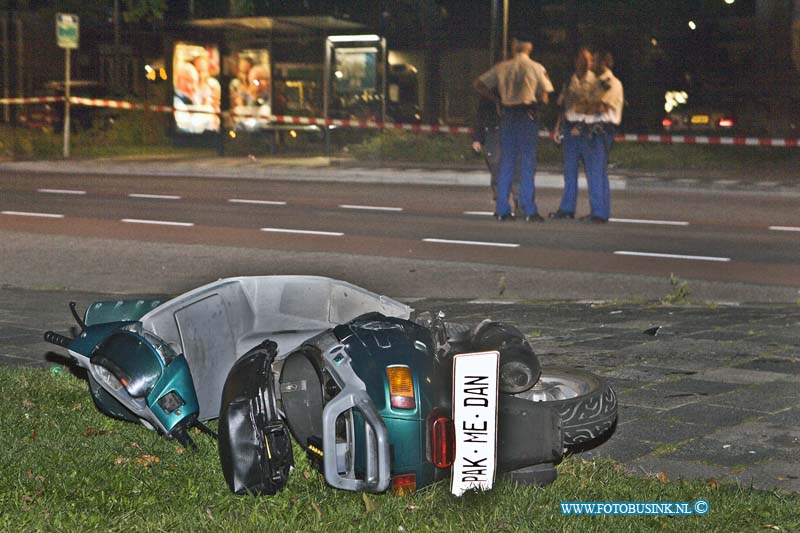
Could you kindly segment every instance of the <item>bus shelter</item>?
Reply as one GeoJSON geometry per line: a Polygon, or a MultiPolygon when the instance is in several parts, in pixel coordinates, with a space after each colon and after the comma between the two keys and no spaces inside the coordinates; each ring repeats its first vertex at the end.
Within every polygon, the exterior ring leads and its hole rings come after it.
{"type": "MultiPolygon", "coordinates": [[[[326,16],[299,17],[263,17],[196,19],[189,22],[167,45],[168,64],[172,70],[172,104],[175,110],[173,124],[176,142],[183,144],[204,144],[212,138],[233,137],[245,133],[271,133],[277,140],[280,130],[302,131],[303,126],[287,125],[271,118],[277,116],[327,118],[352,118],[382,121],[385,115],[386,40],[370,34],[362,24],[326,16]]],[[[327,131],[316,126],[305,126],[307,130],[327,135],[327,131]]]]}

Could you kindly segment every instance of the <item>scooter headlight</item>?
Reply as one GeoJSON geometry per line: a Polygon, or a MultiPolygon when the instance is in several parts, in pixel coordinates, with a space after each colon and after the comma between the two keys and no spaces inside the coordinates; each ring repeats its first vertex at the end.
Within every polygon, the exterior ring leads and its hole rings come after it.
{"type": "Polygon", "coordinates": [[[97,376],[101,382],[109,386],[112,390],[116,392],[120,390],[123,386],[117,377],[104,367],[99,365],[93,365],[97,376]]]}

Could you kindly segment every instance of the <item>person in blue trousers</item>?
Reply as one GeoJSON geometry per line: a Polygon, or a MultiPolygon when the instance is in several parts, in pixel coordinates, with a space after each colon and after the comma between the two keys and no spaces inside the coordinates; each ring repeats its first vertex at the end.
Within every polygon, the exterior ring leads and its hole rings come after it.
{"type": "Polygon", "coordinates": [[[474,81],[473,87],[483,97],[493,101],[501,107],[500,142],[500,157],[495,215],[498,221],[513,220],[509,196],[515,171],[518,163],[520,176],[519,199],[526,222],[544,222],[543,218],[539,215],[535,201],[534,178],[536,166],[536,154],[538,138],[538,106],[546,104],[553,89],[545,68],[529,57],[532,50],[532,41],[529,37],[517,34],[512,41],[513,57],[494,66],[474,81]]]}
{"type": "Polygon", "coordinates": [[[600,51],[595,61],[597,78],[602,91],[599,121],[603,126],[605,138],[605,156],[602,167],[603,178],[601,184],[603,196],[603,213],[607,219],[610,215],[610,192],[608,170],[609,154],[614,142],[616,132],[621,123],[624,100],[624,93],[623,86],[619,79],[613,74],[612,69],[614,65],[613,55],[608,51],[600,51]]]}
{"type": "Polygon", "coordinates": [[[608,220],[608,216],[602,182],[605,157],[606,135],[599,118],[601,103],[602,89],[593,71],[593,56],[587,48],[581,48],[576,56],[574,73],[564,87],[558,99],[558,104],[564,109],[556,128],[556,140],[561,142],[564,168],[564,189],[561,202],[558,210],[549,214],[550,219],[570,219],[575,218],[578,188],[578,176],[580,161],[583,160],[588,182],[591,214],[581,219],[602,224],[608,220]]]}

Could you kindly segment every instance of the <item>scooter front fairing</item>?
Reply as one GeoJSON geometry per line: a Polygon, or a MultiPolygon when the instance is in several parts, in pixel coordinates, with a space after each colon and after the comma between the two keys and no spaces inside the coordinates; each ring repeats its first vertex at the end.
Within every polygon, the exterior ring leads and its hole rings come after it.
{"type": "Polygon", "coordinates": [[[233,364],[249,350],[267,338],[277,343],[279,359],[308,339],[333,326],[344,323],[364,313],[375,311],[392,316],[409,317],[411,309],[404,304],[342,281],[313,276],[256,276],[222,279],[183,294],[164,303],[143,299],[93,303],[87,310],[83,319],[72,309],[81,331],[74,340],[48,331],[44,339],[65,348],[76,363],[89,371],[91,395],[100,409],[113,417],[140,421],[146,426],[171,436],[179,420],[191,423],[218,417],[223,384],[233,364]]]}

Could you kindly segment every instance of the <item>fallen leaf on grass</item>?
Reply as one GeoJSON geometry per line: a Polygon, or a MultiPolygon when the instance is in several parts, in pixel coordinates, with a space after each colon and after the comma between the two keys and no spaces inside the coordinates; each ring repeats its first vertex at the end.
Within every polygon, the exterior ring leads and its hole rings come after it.
{"type": "Polygon", "coordinates": [[[94,427],[88,427],[84,429],[83,434],[84,437],[100,436],[101,435],[109,434],[111,432],[108,430],[101,430],[94,427]]]}
{"type": "Polygon", "coordinates": [[[365,512],[368,513],[374,512],[377,508],[376,503],[364,492],[360,493],[365,506],[365,512]]]}
{"type": "Polygon", "coordinates": [[[710,478],[707,482],[707,486],[711,489],[715,490],[719,488],[720,486],[720,482],[714,478],[710,478]]]}
{"type": "Polygon", "coordinates": [[[32,441],[38,440],[37,439],[38,437],[38,433],[35,431],[37,430],[33,430],[30,437],[32,441]]]}
{"type": "Polygon", "coordinates": [[[311,474],[310,472],[306,471],[303,472],[303,477],[306,479],[310,479],[312,475],[311,474]]]}
{"type": "Polygon", "coordinates": [[[206,514],[211,521],[214,521],[214,518],[212,513],[210,509],[208,507],[206,510],[206,514]]]}
{"type": "Polygon", "coordinates": [[[669,476],[666,472],[662,471],[661,471],[657,473],[655,477],[663,484],[665,484],[669,482],[669,476]]]}
{"type": "Polygon", "coordinates": [[[35,405],[34,403],[27,399],[24,399],[22,403],[24,409],[28,410],[34,407],[35,405]]]}
{"type": "Polygon", "coordinates": [[[135,459],[135,462],[141,466],[147,467],[160,463],[160,457],[148,454],[143,454],[143,455],[135,459]]]}
{"type": "Polygon", "coordinates": [[[781,531],[781,527],[774,525],[769,524],[767,525],[762,526],[763,529],[769,529],[774,530],[781,531]]]}
{"type": "Polygon", "coordinates": [[[185,448],[182,446],[177,446],[176,445],[175,450],[178,455],[182,455],[185,451],[185,448]]]}
{"type": "Polygon", "coordinates": [[[118,456],[114,459],[114,464],[117,465],[126,464],[131,462],[131,459],[126,457],[118,456]]]}
{"type": "Polygon", "coordinates": [[[71,405],[70,409],[73,411],[75,411],[81,409],[82,406],[81,403],[75,403],[71,405]]]}
{"type": "Polygon", "coordinates": [[[420,508],[416,505],[410,504],[405,507],[406,512],[407,511],[412,511],[412,512],[417,510],[420,508]]]}
{"type": "Polygon", "coordinates": [[[316,512],[319,518],[321,519],[322,517],[322,513],[320,508],[316,502],[315,501],[311,501],[311,505],[316,512]]]}

